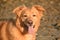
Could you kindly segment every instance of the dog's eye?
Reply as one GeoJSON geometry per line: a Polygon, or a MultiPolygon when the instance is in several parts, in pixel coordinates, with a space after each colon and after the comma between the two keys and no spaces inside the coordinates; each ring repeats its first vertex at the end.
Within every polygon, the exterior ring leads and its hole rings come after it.
{"type": "Polygon", "coordinates": [[[24,17],[27,17],[27,15],[24,15],[24,17]]]}
{"type": "Polygon", "coordinates": [[[34,18],[36,15],[33,15],[34,18]]]}

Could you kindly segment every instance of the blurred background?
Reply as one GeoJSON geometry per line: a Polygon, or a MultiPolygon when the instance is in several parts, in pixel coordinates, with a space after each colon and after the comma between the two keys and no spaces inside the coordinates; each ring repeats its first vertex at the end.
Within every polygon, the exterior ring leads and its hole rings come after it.
{"type": "Polygon", "coordinates": [[[7,19],[7,20],[12,18],[12,20],[15,16],[12,12],[15,7],[16,9],[16,7],[24,5],[29,6],[36,5],[40,5],[44,7],[46,11],[45,10],[44,15],[41,20],[41,21],[40,25],[41,24],[36,36],[37,37],[36,40],[60,40],[60,0],[0,0],[0,20],[4,20],[7,19]]]}

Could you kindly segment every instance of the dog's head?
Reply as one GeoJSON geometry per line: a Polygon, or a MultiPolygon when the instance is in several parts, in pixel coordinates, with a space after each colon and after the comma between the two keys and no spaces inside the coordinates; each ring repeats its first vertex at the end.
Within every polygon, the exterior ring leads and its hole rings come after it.
{"type": "Polygon", "coordinates": [[[23,6],[17,7],[16,10],[15,8],[13,12],[17,15],[20,21],[19,21],[21,25],[24,25],[24,27],[28,27],[29,32],[30,31],[34,29],[36,25],[38,28],[40,21],[40,20],[43,15],[43,13],[45,9],[42,7],[38,5],[35,5],[30,8],[23,6]]]}

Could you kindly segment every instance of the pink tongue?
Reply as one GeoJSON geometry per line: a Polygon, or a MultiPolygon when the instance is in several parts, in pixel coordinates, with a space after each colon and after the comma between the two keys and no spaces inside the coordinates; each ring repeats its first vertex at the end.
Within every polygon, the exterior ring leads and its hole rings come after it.
{"type": "Polygon", "coordinates": [[[33,34],[34,32],[34,28],[33,27],[29,27],[28,29],[28,33],[33,34]]]}

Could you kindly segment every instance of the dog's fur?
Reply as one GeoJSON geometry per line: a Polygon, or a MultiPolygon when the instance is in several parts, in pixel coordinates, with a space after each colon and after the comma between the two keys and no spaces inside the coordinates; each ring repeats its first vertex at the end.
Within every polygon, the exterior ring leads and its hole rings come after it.
{"type": "Polygon", "coordinates": [[[0,40],[35,40],[36,38],[36,33],[40,24],[40,20],[43,15],[42,13],[44,12],[44,8],[38,5],[36,5],[32,6],[31,8],[29,8],[25,6],[21,6],[14,9],[13,12],[14,13],[17,15],[16,18],[16,20],[14,20],[4,21],[0,22],[0,40]]]}

